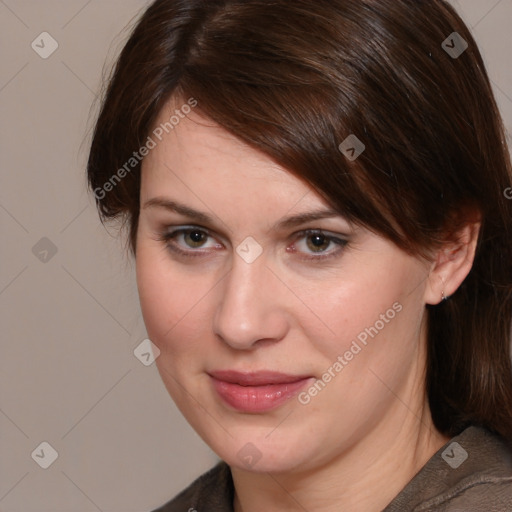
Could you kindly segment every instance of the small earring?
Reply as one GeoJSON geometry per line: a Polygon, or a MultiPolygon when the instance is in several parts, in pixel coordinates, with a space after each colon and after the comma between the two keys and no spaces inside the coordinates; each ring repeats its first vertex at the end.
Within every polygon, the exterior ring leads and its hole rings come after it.
{"type": "Polygon", "coordinates": [[[442,290],[442,300],[443,302],[447,301],[449,297],[445,295],[444,290],[442,290]]]}

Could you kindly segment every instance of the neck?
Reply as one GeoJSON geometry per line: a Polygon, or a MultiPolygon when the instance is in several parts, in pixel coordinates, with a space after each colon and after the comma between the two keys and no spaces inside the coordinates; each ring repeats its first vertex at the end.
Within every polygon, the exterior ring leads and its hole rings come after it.
{"type": "Polygon", "coordinates": [[[449,440],[435,429],[426,400],[420,408],[405,408],[403,403],[397,399],[394,410],[346,452],[313,470],[303,472],[299,469],[285,473],[252,473],[232,467],[232,472],[235,489],[234,512],[258,512],[262,510],[270,512],[286,512],[312,510],[319,512],[332,512],[342,510],[346,512],[381,512],[424,465],[434,453],[449,440]]]}

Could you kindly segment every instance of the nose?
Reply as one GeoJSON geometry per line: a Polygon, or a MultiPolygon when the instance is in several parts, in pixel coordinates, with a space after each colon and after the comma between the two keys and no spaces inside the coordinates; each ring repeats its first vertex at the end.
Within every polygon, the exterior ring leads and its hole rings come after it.
{"type": "Polygon", "coordinates": [[[285,287],[267,266],[264,252],[260,257],[250,264],[234,253],[232,268],[224,280],[220,291],[221,297],[214,316],[213,325],[214,333],[225,343],[236,350],[251,350],[267,342],[276,342],[284,338],[289,328],[287,313],[284,307],[286,298],[285,293],[285,287]]]}

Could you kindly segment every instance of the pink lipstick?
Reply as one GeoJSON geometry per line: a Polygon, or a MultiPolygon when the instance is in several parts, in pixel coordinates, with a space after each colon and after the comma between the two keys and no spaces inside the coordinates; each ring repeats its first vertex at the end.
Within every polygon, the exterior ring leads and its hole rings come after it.
{"type": "Polygon", "coordinates": [[[315,380],[310,376],[289,375],[277,372],[267,371],[259,371],[247,373],[228,370],[226,371],[214,371],[209,373],[214,388],[223,401],[240,412],[260,413],[272,410],[280,406],[298,393],[310,380],[315,380]]]}

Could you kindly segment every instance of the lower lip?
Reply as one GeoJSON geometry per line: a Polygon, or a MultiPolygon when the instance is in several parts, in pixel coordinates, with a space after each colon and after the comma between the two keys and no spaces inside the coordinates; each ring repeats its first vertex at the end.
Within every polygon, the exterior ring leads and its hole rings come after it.
{"type": "Polygon", "coordinates": [[[211,377],[213,385],[218,394],[224,402],[240,412],[249,412],[256,413],[270,411],[280,406],[293,397],[312,379],[306,378],[295,382],[257,386],[244,386],[219,380],[211,377]]]}

